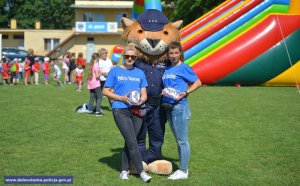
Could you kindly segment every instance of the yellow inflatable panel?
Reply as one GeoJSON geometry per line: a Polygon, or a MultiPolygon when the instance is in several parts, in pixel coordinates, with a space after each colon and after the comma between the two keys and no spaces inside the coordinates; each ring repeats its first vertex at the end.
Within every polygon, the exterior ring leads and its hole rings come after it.
{"type": "Polygon", "coordinates": [[[285,71],[279,75],[267,82],[263,85],[270,86],[293,86],[300,85],[300,61],[297,62],[297,63],[290,68],[285,71]]]}
{"type": "Polygon", "coordinates": [[[295,14],[300,15],[300,0],[290,0],[290,7],[289,14],[295,14]]]}

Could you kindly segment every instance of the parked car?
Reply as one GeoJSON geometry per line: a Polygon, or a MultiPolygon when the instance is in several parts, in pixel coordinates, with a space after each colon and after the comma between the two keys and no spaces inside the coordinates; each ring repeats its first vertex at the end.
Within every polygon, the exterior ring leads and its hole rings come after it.
{"type": "Polygon", "coordinates": [[[15,48],[11,47],[3,47],[2,50],[2,57],[3,59],[8,58],[12,61],[15,58],[21,58],[23,62],[28,54],[29,53],[25,50],[15,48]]]}
{"type": "MultiPolygon", "coordinates": [[[[8,58],[12,61],[15,58],[21,58],[23,62],[24,61],[25,61],[26,56],[28,56],[28,52],[25,50],[20,49],[11,47],[3,47],[2,50],[2,59],[8,58]]],[[[38,55],[35,56],[39,58],[41,63],[45,62],[44,61],[44,56],[38,55]]]]}

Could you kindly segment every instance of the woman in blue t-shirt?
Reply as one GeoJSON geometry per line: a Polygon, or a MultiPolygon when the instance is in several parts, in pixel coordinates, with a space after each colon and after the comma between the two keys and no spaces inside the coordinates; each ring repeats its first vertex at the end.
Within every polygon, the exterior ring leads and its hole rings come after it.
{"type": "Polygon", "coordinates": [[[143,169],[142,159],[139,151],[136,137],[140,130],[142,125],[142,118],[135,115],[130,109],[134,106],[140,106],[145,102],[147,98],[146,87],[148,86],[146,78],[143,71],[134,67],[133,67],[137,52],[134,46],[126,46],[124,49],[124,55],[123,53],[124,62],[123,64],[112,69],[109,73],[106,80],[102,93],[107,96],[113,100],[112,106],[113,114],[114,119],[117,126],[125,141],[124,150],[122,154],[122,163],[121,168],[120,179],[128,179],[129,171],[128,173],[129,165],[130,161],[132,161],[135,167],[141,178],[145,182],[149,182],[151,179],[143,169]]]}
{"type": "Polygon", "coordinates": [[[168,179],[175,180],[188,178],[188,164],[190,156],[190,146],[188,140],[188,133],[189,119],[191,115],[191,112],[188,104],[187,97],[189,94],[199,88],[202,84],[201,82],[193,71],[192,68],[183,62],[183,53],[181,44],[178,42],[174,42],[169,45],[168,52],[168,57],[171,62],[171,66],[166,69],[162,79],[164,88],[163,93],[163,97],[162,101],[164,106],[167,111],[167,117],[171,130],[173,134],[176,139],[178,150],[180,165],[180,169],[174,172],[168,179]],[[189,88],[188,86],[189,82],[193,84],[189,88]]]}

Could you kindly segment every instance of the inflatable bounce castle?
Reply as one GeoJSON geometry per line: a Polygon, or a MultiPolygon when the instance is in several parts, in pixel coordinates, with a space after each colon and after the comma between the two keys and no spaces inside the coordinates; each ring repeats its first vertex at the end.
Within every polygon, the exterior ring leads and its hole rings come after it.
{"type": "MultiPolygon", "coordinates": [[[[204,84],[211,85],[242,85],[291,86],[300,85],[300,0],[228,0],[223,3],[198,19],[183,28],[180,33],[184,51],[185,63],[190,65],[204,84]]],[[[132,17],[135,18],[146,9],[156,9],[162,11],[160,0],[136,0],[133,7],[133,13],[132,17]]],[[[122,46],[117,46],[112,50],[112,61],[122,61],[121,56],[122,46]]]]}

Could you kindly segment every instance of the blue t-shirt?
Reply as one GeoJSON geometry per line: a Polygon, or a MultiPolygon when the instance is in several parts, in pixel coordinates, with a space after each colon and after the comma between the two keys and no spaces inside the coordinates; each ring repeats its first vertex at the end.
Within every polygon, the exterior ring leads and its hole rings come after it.
{"type": "MultiPolygon", "coordinates": [[[[188,86],[188,83],[195,82],[198,78],[194,72],[191,67],[184,63],[182,63],[178,65],[173,67],[173,66],[168,67],[165,71],[162,79],[164,88],[170,87],[175,89],[176,90],[180,93],[186,91],[188,86]]],[[[169,103],[175,104],[177,103],[184,104],[188,103],[186,98],[181,99],[180,101],[175,103],[175,102],[174,99],[167,97],[163,97],[163,102],[165,103],[169,103]]]]}
{"type": "MultiPolygon", "coordinates": [[[[143,71],[136,68],[131,69],[129,70],[116,66],[109,73],[104,86],[105,87],[113,89],[115,94],[122,96],[123,96],[133,91],[137,91],[141,92],[140,90],[141,88],[145,88],[148,86],[145,75],[143,71]]],[[[131,106],[130,105],[121,101],[117,100],[112,103],[112,108],[128,108],[131,106]]]]}

